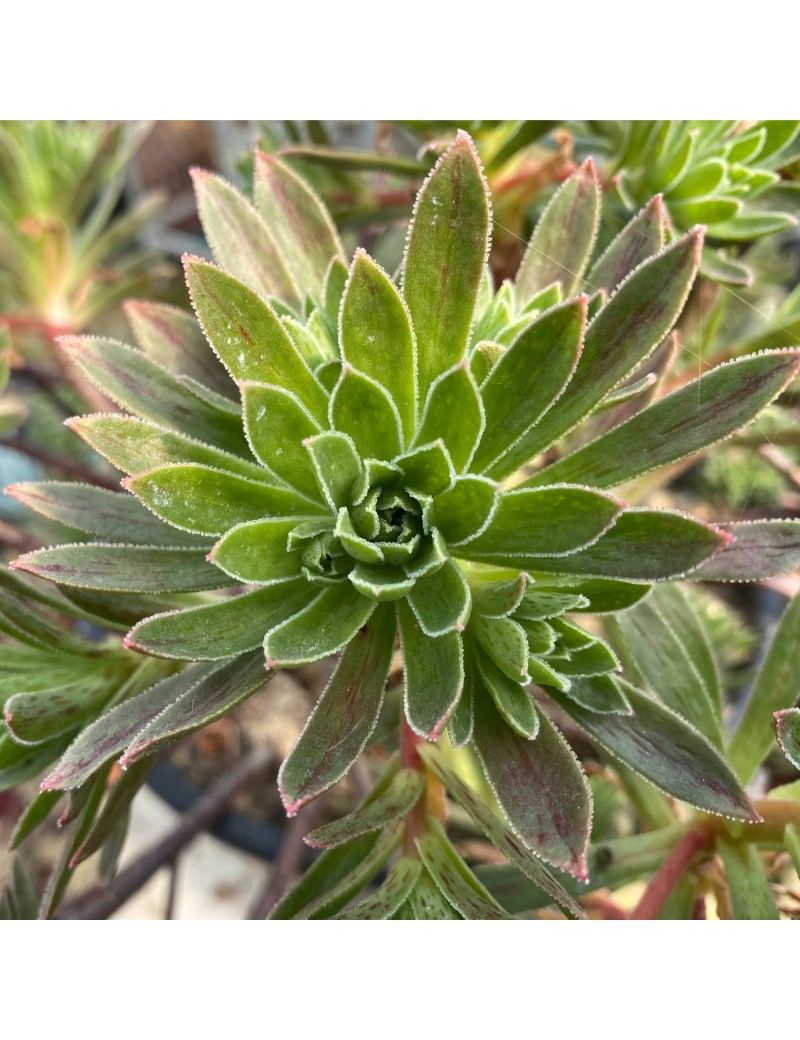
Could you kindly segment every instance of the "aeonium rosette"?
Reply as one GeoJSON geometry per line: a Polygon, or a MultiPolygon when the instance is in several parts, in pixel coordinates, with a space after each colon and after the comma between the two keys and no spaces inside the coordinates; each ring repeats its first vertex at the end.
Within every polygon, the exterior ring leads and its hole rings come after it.
{"type": "MultiPolygon", "coordinates": [[[[342,651],[336,670],[280,773],[281,795],[290,814],[342,778],[365,747],[379,718],[398,637],[403,669],[405,721],[415,734],[434,742],[447,727],[454,748],[472,741],[503,811],[525,846],[552,864],[583,877],[592,801],[580,765],[529,684],[546,693],[624,760],[636,737],[656,752],[662,731],[675,737],[672,775],[640,756],[635,767],[676,796],[711,811],[751,820],[754,811],[734,774],[705,737],[673,711],[619,680],[616,655],[582,616],[627,609],[658,583],[683,576],[748,579],[763,571],[784,529],[713,525],[677,512],[628,506],[612,489],[727,437],[766,407],[799,369],[798,351],[770,351],[723,366],[644,408],[654,376],[647,366],[681,314],[697,270],[703,238],[700,229],[667,244],[659,199],[653,200],[592,263],[601,196],[589,162],[558,191],[537,226],[515,282],[494,291],[486,266],[491,220],[486,184],[470,138],[460,133],[419,190],[398,286],[362,249],[347,268],[343,248],[322,203],[287,165],[260,155],[256,164],[255,207],[219,178],[195,172],[200,214],[219,265],[185,257],[188,286],[203,335],[188,314],[155,304],[128,305],[141,351],[94,337],[65,340],[66,351],[128,415],[98,413],[69,424],[126,476],[122,484],[135,497],[98,492],[97,516],[83,518],[84,530],[103,540],[30,552],[14,565],[60,583],[71,596],[111,592],[138,597],[141,617],[125,638],[132,650],[199,663],[106,714],[77,740],[45,785],[74,786],[101,757],[132,762],[212,719],[264,684],[264,670],[306,664],[342,651]],[[607,423],[613,409],[632,401],[625,421],[607,423]],[[691,771],[699,756],[705,764],[702,783],[691,771]],[[152,514],[164,521],[156,539],[152,514]]],[[[64,513],[68,485],[42,485],[13,492],[49,514],[64,513]]]]}

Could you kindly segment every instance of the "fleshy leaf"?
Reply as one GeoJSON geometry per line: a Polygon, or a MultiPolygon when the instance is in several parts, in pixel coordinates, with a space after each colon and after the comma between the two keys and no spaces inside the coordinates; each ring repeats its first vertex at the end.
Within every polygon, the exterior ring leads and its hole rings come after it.
{"type": "Polygon", "coordinates": [[[453,847],[438,821],[431,819],[428,832],[415,840],[422,861],[441,892],[459,913],[469,920],[500,920],[509,919],[509,915],[504,911],[469,869],[453,847]]]}
{"type": "Polygon", "coordinates": [[[351,841],[364,834],[383,829],[406,814],[419,800],[426,786],[424,774],[416,770],[402,769],[394,776],[388,790],[368,805],[358,808],[346,816],[324,825],[305,836],[304,841],[314,848],[332,848],[351,841]]]}
{"type": "Polygon", "coordinates": [[[438,162],[420,190],[409,229],[403,273],[403,292],[411,315],[418,347],[418,392],[420,401],[424,401],[429,388],[437,376],[463,359],[468,346],[478,292],[488,250],[490,231],[490,210],[487,187],[474,146],[467,134],[459,133],[454,142],[438,162]]]}
{"type": "Polygon", "coordinates": [[[690,576],[691,580],[710,581],[754,581],[786,573],[800,565],[800,520],[764,520],[735,523],[719,523],[718,527],[732,537],[732,541],[713,557],[705,561],[690,576]]]}
{"type": "Polygon", "coordinates": [[[451,460],[442,440],[438,440],[414,449],[394,459],[394,464],[402,471],[403,487],[411,493],[432,496],[438,495],[452,485],[455,479],[455,471],[451,460]]]}
{"type": "Polygon", "coordinates": [[[782,750],[788,759],[796,769],[800,770],[800,709],[794,708],[774,712],[774,722],[777,738],[782,750]]]}
{"type": "Polygon", "coordinates": [[[568,697],[586,710],[606,714],[630,714],[632,708],[612,676],[604,674],[594,676],[575,676],[571,678],[569,689],[565,692],[568,697]]]}
{"type": "Polygon", "coordinates": [[[215,357],[191,311],[156,302],[139,300],[128,300],[124,305],[125,313],[139,347],[153,360],[176,375],[188,375],[222,393],[231,393],[235,388],[215,357]]]}
{"type": "Polygon", "coordinates": [[[586,859],[592,808],[589,787],[576,757],[565,740],[543,712],[539,712],[539,731],[535,740],[528,740],[513,732],[500,716],[490,699],[484,695],[476,698],[476,725],[473,740],[487,778],[511,827],[529,850],[547,862],[584,880],[587,873],[586,859]]]}
{"type": "Polygon", "coordinates": [[[529,681],[527,670],[529,651],[525,630],[518,622],[508,617],[495,618],[478,616],[473,619],[470,630],[480,644],[486,655],[511,679],[517,683],[524,683],[529,681]]]}
{"type": "Polygon", "coordinates": [[[664,244],[664,209],[661,195],[657,195],[624,227],[594,264],[586,278],[592,288],[600,287],[612,291],[632,271],[647,259],[660,251],[664,244]]]}
{"type": "Polygon", "coordinates": [[[602,488],[613,487],[697,452],[727,437],[754,419],[794,377],[800,367],[800,351],[785,350],[747,356],[718,367],[663,398],[608,433],[530,478],[523,486],[534,486],[561,481],[583,483],[602,488]]]}
{"type": "Polygon", "coordinates": [[[532,457],[528,445],[528,436],[542,416],[553,406],[568,383],[580,357],[587,314],[587,298],[583,296],[550,310],[524,329],[492,368],[480,390],[486,414],[486,426],[472,464],[476,472],[484,471],[497,479],[507,476],[532,457]]]}
{"type": "Polygon", "coordinates": [[[340,432],[326,432],[305,440],[303,444],[311,458],[319,487],[328,503],[336,514],[342,507],[350,504],[356,482],[362,476],[363,470],[362,464],[351,438],[340,432]]]}
{"type": "Polygon", "coordinates": [[[529,581],[528,575],[523,572],[518,578],[506,581],[490,582],[484,582],[474,585],[471,590],[475,613],[483,616],[498,618],[510,615],[519,607],[528,589],[529,581]]]}
{"type": "Polygon", "coordinates": [[[491,696],[497,709],[505,722],[519,735],[527,740],[533,740],[539,732],[540,722],[530,694],[520,682],[512,678],[484,653],[476,650],[476,659],[483,690],[477,691],[473,696],[485,698],[487,691],[491,696]]]}
{"type": "Polygon", "coordinates": [[[402,856],[391,867],[386,878],[376,891],[357,903],[349,909],[336,915],[334,919],[345,920],[384,920],[394,915],[410,894],[422,868],[419,859],[402,856]]]}
{"type": "Polygon", "coordinates": [[[125,645],[132,649],[162,657],[192,660],[220,660],[252,650],[262,645],[265,631],[304,607],[317,593],[317,588],[303,579],[249,592],[219,602],[151,616],[132,628],[125,639],[125,645]]]}
{"type": "Polygon", "coordinates": [[[404,301],[386,274],[364,251],[359,249],[356,253],[342,303],[340,330],[342,357],[356,368],[382,385],[398,409],[406,442],[412,437],[416,420],[416,347],[409,313],[404,301]]]}
{"type": "Polygon", "coordinates": [[[444,442],[457,472],[461,472],[469,464],[484,429],[485,420],[482,402],[474,377],[467,362],[461,362],[453,368],[442,373],[436,378],[431,386],[420,421],[420,426],[414,441],[415,445],[423,445],[439,439],[444,442]]]}
{"type": "Polygon", "coordinates": [[[395,630],[394,609],[387,606],[378,606],[364,629],[347,647],[331,679],[279,773],[279,789],[286,810],[291,815],[344,776],[363,750],[377,722],[383,700],[383,693],[391,661],[395,630]]]}
{"type": "Polygon", "coordinates": [[[602,746],[660,789],[704,811],[754,822],[759,818],[735,774],[713,746],[688,722],[669,708],[622,680],[617,679],[633,710],[629,716],[599,714],[586,710],[559,693],[550,691],[561,707],[602,746]]]}
{"type": "Polygon", "coordinates": [[[269,584],[286,581],[300,575],[302,565],[303,545],[287,547],[289,534],[301,524],[316,518],[303,516],[283,517],[241,523],[229,530],[215,545],[207,558],[226,573],[246,583],[269,584]]]}
{"type": "Polygon", "coordinates": [[[450,489],[436,496],[434,503],[435,523],[447,542],[452,545],[459,545],[479,535],[487,526],[493,517],[499,501],[498,486],[492,481],[479,475],[467,474],[458,478],[450,489]]]}
{"type": "Polygon", "coordinates": [[[113,678],[109,675],[88,673],[76,681],[48,689],[26,690],[24,680],[20,680],[21,691],[13,695],[5,702],[4,715],[6,726],[16,740],[25,744],[39,744],[76,728],[89,716],[96,714],[98,710],[114,691],[113,678]]]}
{"type": "Polygon", "coordinates": [[[342,581],[323,590],[309,605],[287,620],[269,629],[263,643],[268,667],[290,667],[313,662],[336,652],[356,637],[369,618],[376,606],[375,602],[362,595],[347,581],[342,581]]]}
{"type": "Polygon", "coordinates": [[[401,452],[403,447],[400,416],[394,403],[379,383],[354,369],[349,363],[345,363],[331,398],[329,409],[329,420],[332,429],[347,435],[351,438],[361,458],[372,458],[389,461],[401,452]]]}
{"type": "Polygon", "coordinates": [[[461,638],[455,631],[433,639],[425,634],[407,603],[400,601],[397,606],[404,665],[405,713],[409,724],[414,731],[427,739],[433,740],[438,737],[458,704],[464,685],[463,652],[461,638]]]}
{"type": "Polygon", "coordinates": [[[443,895],[427,871],[423,869],[407,899],[416,920],[463,920],[462,916],[443,895]]]}
{"type": "Polygon", "coordinates": [[[456,563],[451,559],[433,573],[416,580],[408,596],[408,601],[425,635],[435,638],[451,631],[462,632],[470,616],[471,602],[470,591],[463,573],[456,563]]]}

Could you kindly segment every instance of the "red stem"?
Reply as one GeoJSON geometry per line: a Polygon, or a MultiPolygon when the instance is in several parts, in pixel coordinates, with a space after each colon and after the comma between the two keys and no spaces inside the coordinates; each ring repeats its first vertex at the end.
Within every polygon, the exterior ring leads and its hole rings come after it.
{"type": "Polygon", "coordinates": [[[630,920],[652,920],[656,918],[678,881],[699,851],[705,846],[706,836],[700,829],[694,829],[687,832],[675,846],[651,879],[637,905],[631,913],[630,920]]]}

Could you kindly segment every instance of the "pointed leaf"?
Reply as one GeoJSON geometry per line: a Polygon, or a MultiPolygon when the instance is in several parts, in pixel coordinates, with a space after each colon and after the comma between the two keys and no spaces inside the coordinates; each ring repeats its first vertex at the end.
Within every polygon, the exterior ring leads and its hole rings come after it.
{"type": "Polygon", "coordinates": [[[523,572],[518,578],[505,581],[480,583],[471,587],[474,610],[475,614],[496,618],[505,617],[513,613],[519,607],[528,588],[529,580],[528,575],[523,572]]]}
{"type": "Polygon", "coordinates": [[[511,679],[517,683],[525,683],[529,681],[527,669],[529,650],[526,632],[518,622],[508,617],[494,618],[477,615],[473,620],[470,630],[481,646],[486,655],[511,679]]]}
{"type": "Polygon", "coordinates": [[[555,403],[569,382],[580,356],[587,315],[587,297],[581,296],[545,313],[524,329],[492,368],[480,391],[486,413],[486,427],[472,464],[473,469],[499,479],[513,472],[532,456],[528,446],[528,435],[542,417],[555,403]]]}
{"type": "Polygon", "coordinates": [[[457,632],[450,632],[437,638],[431,638],[425,634],[407,603],[400,601],[397,607],[404,664],[405,713],[409,724],[414,731],[427,739],[434,740],[438,737],[458,704],[464,685],[464,672],[462,640],[457,632]]]}
{"type": "Polygon", "coordinates": [[[786,350],[752,355],[721,365],[658,401],[608,433],[530,478],[523,486],[537,486],[558,481],[584,483],[603,488],[612,487],[693,454],[722,440],[753,420],[785,387],[800,370],[800,351],[786,350]]]}
{"type": "Polygon", "coordinates": [[[334,653],[358,636],[360,629],[365,625],[376,606],[376,602],[363,596],[347,581],[342,581],[323,590],[311,603],[289,619],[268,630],[264,642],[264,649],[268,667],[290,667],[313,662],[334,653]]]}
{"type": "Polygon", "coordinates": [[[794,708],[774,712],[774,722],[777,738],[781,748],[788,759],[796,769],[800,770],[800,709],[794,708]]]}
{"type": "Polygon", "coordinates": [[[212,346],[235,380],[278,385],[295,394],[310,412],[320,421],[324,421],[327,411],[327,394],[312,374],[274,310],[251,289],[229,274],[197,258],[187,257],[185,261],[187,281],[197,315],[212,346]]]}
{"type": "Polygon", "coordinates": [[[612,676],[604,674],[593,676],[575,676],[571,677],[569,689],[564,691],[568,697],[582,707],[589,711],[606,714],[629,715],[632,710],[629,703],[612,676]]]}
{"type": "Polygon", "coordinates": [[[551,693],[562,708],[603,747],[661,790],[704,811],[754,822],[758,816],[736,776],[717,750],[688,722],[669,708],[622,680],[617,679],[633,710],[630,716],[598,714],[582,708],[559,693],[551,693]]]}
{"type": "Polygon", "coordinates": [[[124,305],[125,313],[139,347],[153,360],[176,375],[188,375],[222,393],[231,393],[234,389],[233,385],[211,350],[193,314],[189,311],[161,303],[139,300],[129,300],[124,305]]]}
{"type": "Polygon", "coordinates": [[[146,760],[130,767],[115,780],[107,799],[101,810],[91,825],[83,842],[70,861],[72,868],[98,851],[113,837],[116,828],[121,822],[127,832],[127,816],[134,798],[143,785],[154,762],[146,760]]]}
{"type": "Polygon", "coordinates": [[[257,207],[271,236],[275,242],[294,281],[301,293],[310,292],[317,300],[322,300],[326,272],[332,257],[343,258],[344,252],[333,224],[321,200],[289,166],[272,156],[257,152],[255,166],[255,199],[257,207]]]}
{"type": "Polygon", "coordinates": [[[364,834],[383,829],[406,814],[419,800],[426,786],[425,773],[409,769],[403,769],[394,776],[388,790],[368,805],[358,808],[346,816],[316,829],[305,836],[304,841],[313,848],[333,848],[351,841],[364,834]]]}
{"type": "Polygon", "coordinates": [[[403,448],[400,416],[393,402],[379,383],[354,369],[349,363],[345,363],[330,401],[329,418],[331,428],[347,435],[351,438],[361,458],[373,458],[389,461],[401,452],[403,448]]]}
{"type": "Polygon", "coordinates": [[[600,192],[592,159],[588,159],[558,190],[546,208],[536,227],[525,254],[515,282],[519,299],[526,302],[537,291],[554,282],[562,284],[565,296],[571,296],[583,283],[582,276],[591,254],[597,232],[600,213],[600,192]]]}
{"type": "Polygon", "coordinates": [[[246,583],[272,584],[298,577],[302,568],[303,545],[288,547],[289,534],[302,523],[316,519],[308,516],[296,516],[252,521],[240,524],[227,532],[216,544],[207,558],[226,573],[246,583]]]}
{"type": "Polygon", "coordinates": [[[500,500],[498,493],[498,485],[492,481],[478,475],[468,474],[457,478],[450,489],[436,496],[434,504],[435,523],[449,545],[459,545],[481,534],[491,522],[500,500]]]}
{"type": "Polygon", "coordinates": [[[402,471],[403,487],[411,493],[433,496],[440,494],[452,485],[455,479],[455,469],[442,439],[414,449],[394,459],[394,464],[402,471]]]}
{"type": "Polygon", "coordinates": [[[350,505],[354,500],[354,486],[363,473],[363,466],[351,438],[342,433],[326,432],[304,440],[303,445],[310,456],[316,476],[318,485],[330,507],[336,513],[344,506],[350,505]]]}
{"type": "Polygon", "coordinates": [[[765,520],[735,523],[721,523],[716,526],[732,537],[732,541],[723,547],[717,555],[706,560],[691,575],[691,580],[710,581],[754,581],[786,573],[800,565],[800,520],[765,520]]]}
{"type": "Polygon", "coordinates": [[[488,780],[511,827],[529,850],[547,862],[584,880],[587,872],[586,859],[591,818],[591,797],[587,781],[572,750],[544,712],[539,712],[539,731],[535,740],[528,740],[511,731],[490,701],[485,695],[476,698],[476,725],[473,742],[488,780]]]}
{"type": "Polygon", "coordinates": [[[314,901],[306,905],[295,917],[299,919],[329,919],[350,902],[379,872],[399,844],[402,830],[397,824],[383,833],[367,854],[360,857],[349,874],[314,901]]]}
{"type": "Polygon", "coordinates": [[[302,297],[288,272],[275,242],[259,214],[237,190],[221,178],[198,168],[190,170],[197,201],[197,207],[205,235],[220,266],[251,286],[265,298],[275,296],[296,307],[301,303],[302,297]]]}
{"type": "Polygon", "coordinates": [[[404,856],[397,860],[390,869],[385,880],[376,891],[347,910],[336,915],[335,919],[346,920],[384,920],[393,916],[409,895],[413,888],[421,869],[421,865],[418,859],[404,856]]]}
{"type": "Polygon", "coordinates": [[[391,602],[405,597],[413,587],[415,579],[406,575],[402,567],[394,566],[374,566],[367,563],[358,563],[348,575],[348,579],[362,595],[378,602],[391,602]]]}
{"type": "Polygon", "coordinates": [[[478,698],[490,695],[498,712],[515,733],[528,741],[536,738],[540,729],[539,715],[534,707],[531,695],[520,682],[512,678],[484,653],[480,651],[475,652],[482,689],[476,691],[474,696],[478,698]]]}
{"type": "Polygon", "coordinates": [[[475,379],[468,364],[464,361],[455,367],[444,372],[435,379],[430,389],[420,421],[420,426],[414,441],[417,446],[441,439],[445,445],[457,472],[464,470],[469,464],[484,429],[485,421],[483,407],[475,379]]]}
{"type": "Polygon", "coordinates": [[[441,892],[457,911],[469,920],[502,920],[510,918],[469,869],[452,845],[438,821],[432,818],[429,822],[430,830],[415,841],[422,861],[441,892]]]}
{"type": "MultiPolygon", "coordinates": [[[[460,131],[454,142],[439,160],[418,194],[408,235],[403,273],[403,293],[409,308],[417,341],[419,399],[424,402],[429,388],[437,376],[462,360],[467,350],[479,287],[488,250],[490,231],[490,212],[488,190],[472,140],[460,131]]],[[[425,441],[435,439],[437,435],[426,434],[425,441]]]]}
{"type": "Polygon", "coordinates": [[[153,615],[133,627],[125,639],[125,645],[132,649],[162,657],[189,660],[218,660],[238,655],[257,648],[262,644],[266,630],[302,609],[319,591],[303,579],[252,591],[215,603],[153,615]]]}
{"type": "Polygon", "coordinates": [[[626,225],[595,263],[586,278],[590,286],[612,291],[623,281],[626,276],[646,260],[660,251],[664,244],[664,209],[661,195],[657,195],[626,225]]]}
{"type": "Polygon", "coordinates": [[[308,454],[303,445],[303,441],[321,432],[321,427],[296,396],[280,387],[246,382],[241,384],[244,426],[248,441],[256,458],[282,480],[311,499],[319,499],[320,492],[308,454]]]}
{"type": "Polygon", "coordinates": [[[463,572],[453,560],[448,560],[444,565],[433,573],[418,579],[408,595],[408,601],[425,635],[435,638],[451,631],[462,632],[469,618],[471,607],[470,590],[463,572]]]}
{"type": "Polygon", "coordinates": [[[156,548],[136,546],[85,543],[38,550],[19,557],[10,566],[63,585],[120,592],[188,592],[224,587],[230,584],[230,578],[221,574],[206,561],[205,551],[186,548],[156,548]]]}
{"type": "Polygon", "coordinates": [[[391,661],[395,631],[395,619],[393,608],[378,606],[362,633],[350,643],[292,750],[281,767],[278,778],[281,797],[288,814],[293,815],[305,804],[329,788],[346,774],[363,750],[377,722],[383,701],[384,689],[391,661]]]}
{"type": "Polygon", "coordinates": [[[23,691],[15,694],[6,701],[4,708],[4,716],[7,727],[16,740],[26,744],[38,744],[75,729],[89,716],[96,713],[114,692],[113,676],[87,673],[78,681],[48,689],[37,690],[33,692],[23,691]]]}
{"type": "Polygon", "coordinates": [[[463,920],[462,916],[443,895],[427,871],[423,870],[419,876],[408,898],[408,903],[416,920],[463,920]]]}
{"type": "Polygon", "coordinates": [[[386,274],[362,249],[356,251],[351,274],[344,293],[340,322],[340,337],[342,357],[360,371],[382,385],[398,409],[406,444],[410,439],[416,425],[416,346],[409,313],[404,301],[386,274]]]}

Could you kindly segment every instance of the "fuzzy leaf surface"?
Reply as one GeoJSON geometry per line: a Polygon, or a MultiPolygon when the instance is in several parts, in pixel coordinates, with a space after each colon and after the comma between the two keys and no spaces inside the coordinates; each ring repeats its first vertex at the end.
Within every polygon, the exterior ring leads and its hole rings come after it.
{"type": "Polygon", "coordinates": [[[404,664],[405,711],[409,724],[419,735],[431,740],[437,739],[455,710],[464,687],[464,671],[462,642],[458,632],[451,631],[434,639],[426,635],[409,605],[401,600],[397,607],[404,664]]]}
{"type": "Polygon", "coordinates": [[[732,919],[737,920],[779,920],[779,915],[765,873],[762,859],[756,846],[749,843],[736,843],[720,838],[715,845],[723,863],[728,883],[732,908],[732,919]]]}
{"type": "Polygon", "coordinates": [[[429,832],[416,839],[416,845],[423,863],[442,894],[457,911],[468,920],[502,920],[510,918],[469,869],[452,845],[438,821],[431,819],[429,832]]]}
{"type": "Polygon", "coordinates": [[[713,557],[708,559],[690,575],[691,580],[710,581],[754,581],[786,573],[800,565],[800,522],[796,520],[764,520],[762,521],[721,523],[717,526],[732,537],[732,541],[713,557]]]}
{"type": "Polygon", "coordinates": [[[437,377],[431,386],[420,421],[420,427],[415,438],[415,444],[422,445],[441,439],[446,447],[457,472],[461,472],[469,463],[484,430],[485,418],[482,401],[473,375],[467,363],[461,363],[437,377]]]}
{"type": "Polygon", "coordinates": [[[774,722],[777,738],[781,748],[789,761],[800,771],[800,709],[792,708],[776,712],[774,716],[774,722]]]}
{"type": "Polygon", "coordinates": [[[425,788],[425,779],[422,773],[416,770],[402,769],[393,777],[389,789],[368,805],[359,808],[339,819],[316,829],[304,837],[305,842],[314,848],[333,848],[353,840],[364,834],[381,830],[407,813],[419,799],[425,788]]]}

